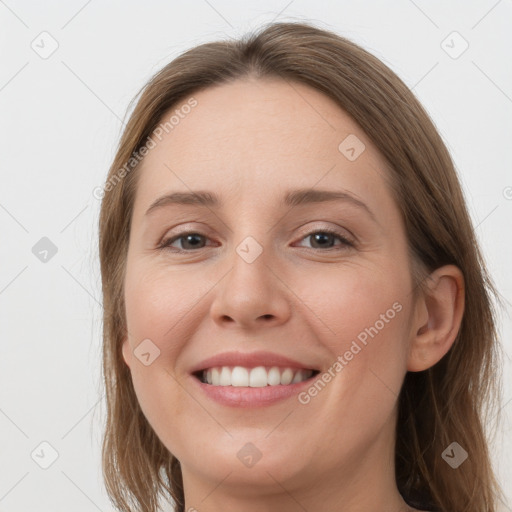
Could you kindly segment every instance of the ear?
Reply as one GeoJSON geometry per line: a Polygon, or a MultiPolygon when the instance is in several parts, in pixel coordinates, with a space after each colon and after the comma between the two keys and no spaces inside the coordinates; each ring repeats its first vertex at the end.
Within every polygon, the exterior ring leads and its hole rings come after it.
{"type": "Polygon", "coordinates": [[[418,298],[415,307],[415,313],[413,321],[407,366],[407,370],[414,372],[426,370],[434,365],[448,352],[456,338],[460,328],[464,310],[464,279],[461,271],[456,265],[447,265],[436,269],[427,279],[427,291],[418,298]]]}
{"type": "Polygon", "coordinates": [[[122,341],[122,355],[125,362],[128,367],[130,368],[132,357],[132,350],[130,345],[129,342],[128,336],[126,336],[122,341]]]}

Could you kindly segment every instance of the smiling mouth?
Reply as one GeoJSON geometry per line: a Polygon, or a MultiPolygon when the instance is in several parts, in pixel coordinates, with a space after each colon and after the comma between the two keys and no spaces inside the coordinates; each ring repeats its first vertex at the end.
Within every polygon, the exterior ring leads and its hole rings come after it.
{"type": "Polygon", "coordinates": [[[270,367],[260,366],[249,368],[241,366],[218,366],[197,371],[192,374],[195,377],[202,383],[215,386],[236,387],[246,387],[259,388],[269,386],[284,386],[296,384],[313,378],[321,372],[319,370],[305,369],[299,369],[287,367],[280,367],[274,366],[270,367]]]}

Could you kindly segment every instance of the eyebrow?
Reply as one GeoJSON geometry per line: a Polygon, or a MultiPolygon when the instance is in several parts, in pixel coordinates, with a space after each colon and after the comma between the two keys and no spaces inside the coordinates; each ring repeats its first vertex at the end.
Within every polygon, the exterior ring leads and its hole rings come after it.
{"type": "MultiPolygon", "coordinates": [[[[365,203],[350,193],[345,191],[339,191],[311,189],[298,189],[288,191],[285,195],[283,201],[284,205],[292,207],[309,204],[313,204],[336,201],[345,201],[367,212],[373,220],[377,222],[374,214],[365,203]]],[[[223,203],[216,194],[206,191],[197,191],[195,192],[176,192],[167,194],[155,200],[148,209],[145,215],[148,215],[158,209],[171,205],[189,205],[204,206],[210,208],[218,209],[222,207],[223,203]]]]}

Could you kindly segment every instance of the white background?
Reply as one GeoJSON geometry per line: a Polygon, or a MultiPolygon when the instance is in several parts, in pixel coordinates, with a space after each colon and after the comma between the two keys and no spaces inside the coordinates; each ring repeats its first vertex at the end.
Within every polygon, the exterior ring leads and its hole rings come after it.
{"type": "Polygon", "coordinates": [[[512,355],[510,310],[512,295],[511,259],[512,175],[512,69],[510,65],[512,6],[511,0],[470,2],[407,0],[392,2],[369,0],[359,2],[280,0],[241,3],[228,0],[156,1],[122,1],[76,0],[65,2],[0,0],[0,236],[0,312],[1,318],[0,397],[0,512],[112,511],[102,485],[99,450],[104,399],[100,378],[101,328],[101,301],[97,241],[98,200],[91,195],[94,188],[102,185],[115,150],[129,102],[152,74],[181,52],[204,41],[239,36],[264,22],[308,20],[356,41],[390,66],[413,90],[433,118],[454,159],[492,276],[506,301],[500,322],[505,359],[502,430],[493,447],[493,461],[508,495],[509,505],[501,504],[502,511],[512,511],[512,412],[511,359],[512,355]],[[440,44],[455,30],[470,44],[467,50],[454,60],[440,44]],[[59,250],[46,264],[33,255],[32,246],[47,236],[59,250]],[[51,449],[38,446],[45,440],[58,452],[58,459],[44,470],[30,457],[34,450],[49,461],[51,449]],[[30,45],[50,47],[50,39],[40,42],[46,30],[58,44],[58,49],[45,60],[30,45]]]}

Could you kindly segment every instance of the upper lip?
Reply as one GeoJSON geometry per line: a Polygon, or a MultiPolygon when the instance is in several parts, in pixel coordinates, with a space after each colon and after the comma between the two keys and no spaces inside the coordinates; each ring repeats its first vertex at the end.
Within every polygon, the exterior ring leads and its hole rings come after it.
{"type": "Polygon", "coordinates": [[[309,369],[317,371],[317,368],[312,367],[310,364],[301,362],[276,353],[261,351],[248,353],[238,352],[226,352],[217,354],[198,363],[191,368],[190,373],[194,373],[203,370],[215,367],[228,366],[240,366],[248,368],[253,368],[259,366],[273,367],[272,366],[296,369],[309,369]]]}

